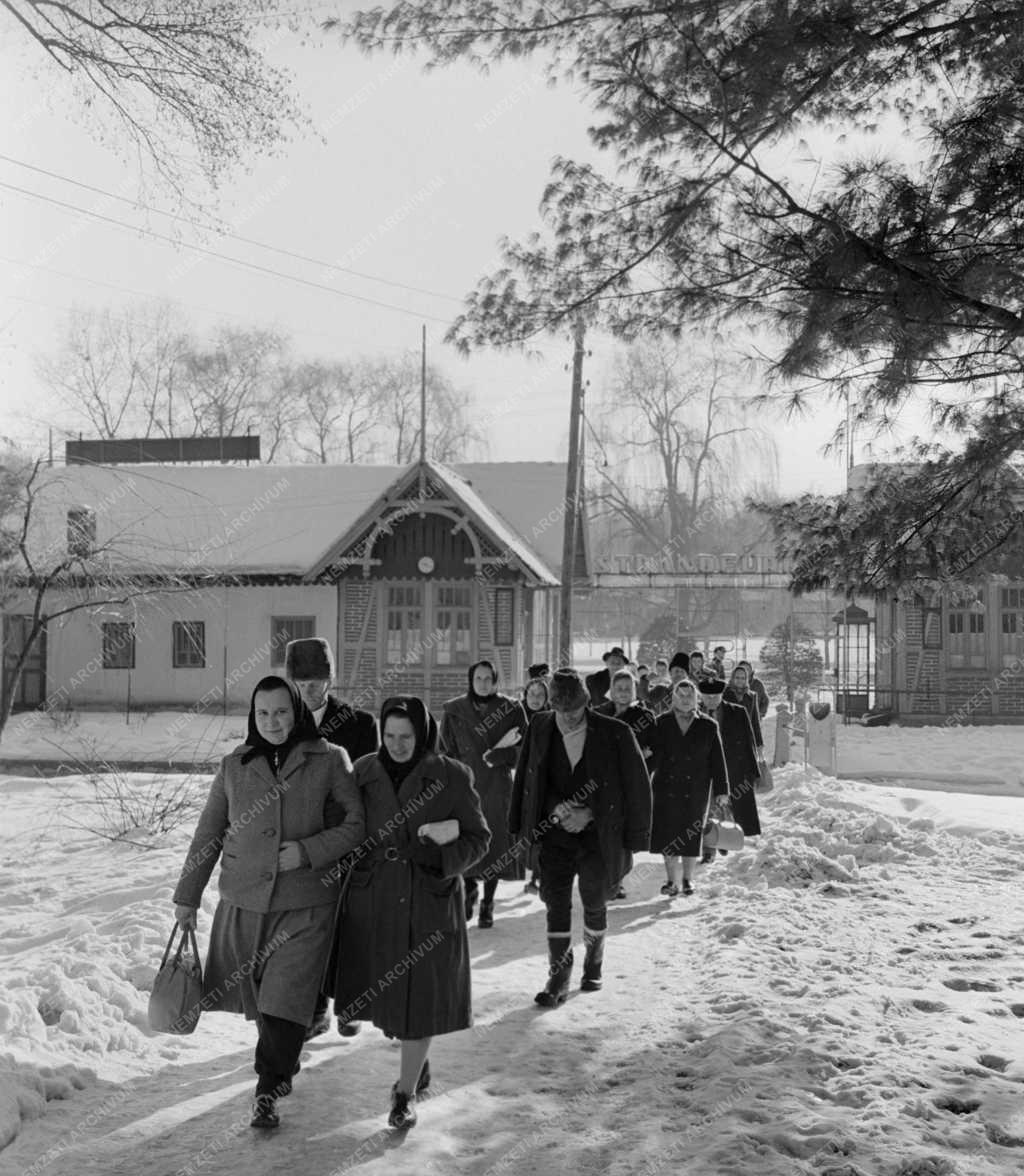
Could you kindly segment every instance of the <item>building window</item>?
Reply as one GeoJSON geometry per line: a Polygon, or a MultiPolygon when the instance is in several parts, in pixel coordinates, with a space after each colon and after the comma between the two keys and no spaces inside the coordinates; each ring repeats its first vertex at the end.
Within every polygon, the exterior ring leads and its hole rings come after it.
{"type": "Polygon", "coordinates": [[[471,587],[438,586],[435,616],[435,659],[437,665],[470,664],[472,660],[472,591],[471,587]]]}
{"type": "Polygon", "coordinates": [[[75,507],[67,511],[67,530],[66,539],[68,555],[75,558],[87,559],[96,547],[96,513],[88,507],[75,507]]]}
{"type": "Polygon", "coordinates": [[[285,660],[285,647],[289,641],[314,637],[316,633],[316,618],[308,616],[276,616],[271,618],[271,667],[283,667],[285,660]]]}
{"type": "Polygon", "coordinates": [[[497,588],[495,592],[495,646],[511,646],[514,641],[514,622],[513,618],[514,602],[514,588],[497,588]]]}
{"type": "Polygon", "coordinates": [[[204,668],[206,663],[205,656],[205,623],[200,621],[179,621],[172,624],[172,636],[173,652],[172,663],[174,668],[204,668]]]}
{"type": "Polygon", "coordinates": [[[387,589],[387,619],[385,660],[388,665],[407,664],[419,664],[423,662],[422,618],[422,587],[418,585],[392,586],[387,589]]]}
{"type": "Polygon", "coordinates": [[[1002,588],[1000,596],[1000,652],[1003,666],[1019,665],[1024,653],[1024,587],[1019,586],[1010,588],[1002,588]]]}
{"type": "Polygon", "coordinates": [[[134,624],[130,622],[106,622],[101,625],[102,639],[102,664],[104,669],[133,669],[135,665],[135,641],[134,624]]]}
{"type": "Polygon", "coordinates": [[[987,663],[985,629],[985,613],[980,599],[975,606],[964,609],[950,609],[947,615],[949,662],[950,668],[958,668],[985,667],[987,663]]]}

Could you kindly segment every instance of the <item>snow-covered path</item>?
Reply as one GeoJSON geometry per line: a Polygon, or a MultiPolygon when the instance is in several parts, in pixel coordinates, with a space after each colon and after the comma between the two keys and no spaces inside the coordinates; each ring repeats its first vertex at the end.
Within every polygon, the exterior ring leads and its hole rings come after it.
{"type": "MultiPolygon", "coordinates": [[[[837,781],[794,767],[778,773],[778,790],[763,803],[767,837],[700,872],[695,898],[670,902],[659,895],[661,863],[643,856],[612,916],[604,992],[574,995],[562,1009],[540,1012],[531,1001],[545,970],[542,904],[511,883],[501,885],[495,929],[471,931],[477,1028],[434,1043],[432,1094],[415,1129],[401,1137],[385,1128],[388,1091],[397,1071],[397,1049],[372,1029],[346,1041],[333,1034],[310,1043],[293,1096],[282,1103],[283,1128],[266,1136],[247,1127],[253,1029],[239,1019],[208,1014],[193,1039],[154,1038],[145,1027],[145,990],[166,932],[166,900],[184,834],[163,850],[141,855],[89,844],[62,853],[59,880],[44,841],[27,839],[0,873],[5,895],[0,954],[9,981],[0,997],[0,1030],[21,1061],[91,1063],[100,1076],[27,1123],[0,1156],[0,1173],[262,1176],[286,1170],[317,1176],[339,1173],[690,1173],[694,1176],[870,1176],[984,1176],[1020,1172],[1024,1150],[1024,800],[904,791],[837,781]],[[50,1025],[28,1022],[43,993],[51,1005],[50,1025]]],[[[13,820],[41,786],[10,780],[5,798],[13,820]]]]}

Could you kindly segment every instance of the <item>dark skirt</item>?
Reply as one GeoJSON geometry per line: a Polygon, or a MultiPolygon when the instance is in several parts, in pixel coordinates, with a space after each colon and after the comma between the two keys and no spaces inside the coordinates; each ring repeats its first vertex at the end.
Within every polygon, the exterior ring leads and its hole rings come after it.
{"type": "Polygon", "coordinates": [[[756,780],[744,780],[737,784],[732,784],[730,790],[732,811],[736,824],[740,826],[746,836],[755,836],[760,834],[761,830],[755,792],[756,780]]]}
{"type": "Polygon", "coordinates": [[[241,1013],[250,1021],[260,1012],[306,1025],[311,1024],[324,967],[330,947],[335,911],[334,904],[298,909],[259,913],[245,910],[222,900],[215,910],[204,974],[204,1010],[241,1013]]]}

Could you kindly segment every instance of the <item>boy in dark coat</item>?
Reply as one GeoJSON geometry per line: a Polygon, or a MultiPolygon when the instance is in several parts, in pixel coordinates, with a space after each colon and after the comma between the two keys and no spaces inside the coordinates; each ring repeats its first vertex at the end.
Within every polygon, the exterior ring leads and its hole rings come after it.
{"type": "Polygon", "coordinates": [[[627,661],[626,654],[622,648],[615,646],[602,655],[603,669],[587,676],[585,682],[591,704],[597,706],[603,703],[607,700],[612,678],[616,672],[624,668],[627,661]]]}
{"type": "Polygon", "coordinates": [[[550,712],[537,712],[529,724],[516,770],[509,820],[510,833],[540,847],[541,896],[547,908],[549,975],[546,986],[534,999],[545,1008],[562,1004],[567,997],[573,963],[571,917],[573,881],[577,878],[584,911],[585,954],[582,989],[589,992],[601,988],[608,901],[632,866],[632,851],[646,850],[650,834],[651,794],[647,769],[633,733],[626,724],[588,709],[588,693],[575,669],[558,669],[552,679],[550,712]]]}
{"type": "MultiPolygon", "coordinates": [[[[353,763],[363,755],[375,753],[379,745],[377,726],[374,715],[338,702],[327,692],[335,674],[334,657],[329,643],[323,638],[304,638],[290,641],[285,648],[285,672],[311,713],[320,735],[330,743],[344,748],[353,763]]],[[[326,1032],[330,1026],[327,995],[321,992],[316,1005],[314,1020],[307,1033],[307,1040],[326,1032]]],[[[345,1023],[338,1021],[338,1031],[343,1036],[355,1036],[361,1029],[359,1021],[345,1023]]]]}

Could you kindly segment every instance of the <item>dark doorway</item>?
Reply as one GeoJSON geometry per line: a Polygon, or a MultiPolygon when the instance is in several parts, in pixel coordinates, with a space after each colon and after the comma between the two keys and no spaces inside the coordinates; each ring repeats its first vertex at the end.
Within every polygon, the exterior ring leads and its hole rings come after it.
{"type": "MultiPolygon", "coordinates": [[[[46,632],[44,627],[22,669],[21,675],[14,692],[13,711],[36,708],[44,703],[46,695],[46,632]]],[[[13,614],[5,614],[3,618],[3,672],[2,681],[3,701],[7,699],[16,662],[24,647],[32,622],[32,616],[13,614]]]]}

